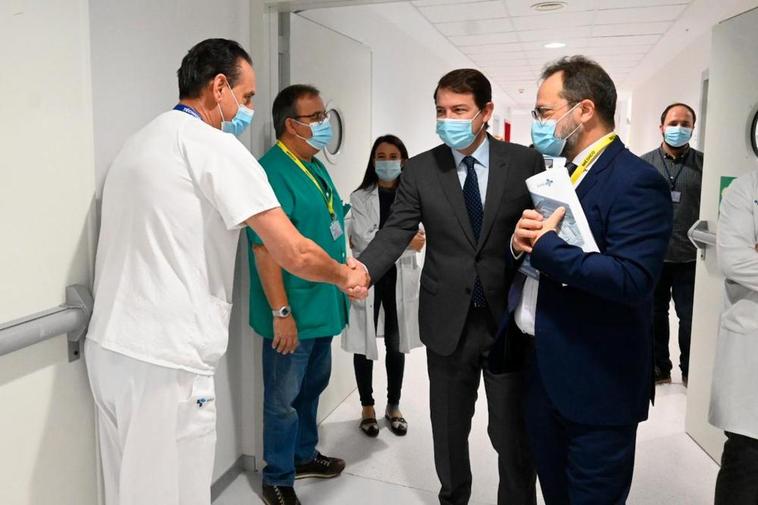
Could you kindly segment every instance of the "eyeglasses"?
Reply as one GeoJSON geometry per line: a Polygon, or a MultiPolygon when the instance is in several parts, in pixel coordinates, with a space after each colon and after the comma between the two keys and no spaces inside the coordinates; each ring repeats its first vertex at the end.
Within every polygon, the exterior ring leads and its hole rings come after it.
{"type": "Polygon", "coordinates": [[[321,122],[330,117],[329,111],[320,111],[307,115],[299,115],[291,116],[292,118],[297,120],[300,119],[306,119],[311,120],[308,122],[321,122]]]}
{"type": "Polygon", "coordinates": [[[546,120],[551,118],[545,116],[547,113],[550,117],[555,112],[567,107],[572,106],[571,102],[567,102],[567,103],[559,107],[537,107],[530,111],[533,120],[540,122],[541,125],[546,120]]]}

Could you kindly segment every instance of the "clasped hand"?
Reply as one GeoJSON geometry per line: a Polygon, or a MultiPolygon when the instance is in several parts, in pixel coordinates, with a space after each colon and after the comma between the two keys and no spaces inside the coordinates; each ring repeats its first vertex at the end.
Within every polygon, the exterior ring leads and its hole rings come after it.
{"type": "Polygon", "coordinates": [[[365,266],[356,259],[351,257],[347,262],[347,274],[344,284],[340,286],[341,290],[347,294],[350,299],[354,301],[367,299],[368,293],[368,289],[370,285],[370,277],[365,266]]]}
{"type": "Polygon", "coordinates": [[[516,226],[512,241],[514,252],[518,253],[525,252],[530,254],[538,240],[546,233],[554,230],[556,233],[565,214],[565,207],[558,207],[549,218],[545,219],[540,213],[533,209],[525,210],[522,215],[516,226]]]}

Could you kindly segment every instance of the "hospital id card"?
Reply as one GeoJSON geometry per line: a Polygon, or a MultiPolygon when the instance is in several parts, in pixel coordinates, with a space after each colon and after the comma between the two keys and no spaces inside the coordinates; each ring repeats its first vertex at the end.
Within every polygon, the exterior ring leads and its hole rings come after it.
{"type": "Polygon", "coordinates": [[[672,202],[675,203],[680,203],[681,199],[681,192],[679,191],[673,191],[672,189],[671,194],[672,202]]]}
{"type": "Polygon", "coordinates": [[[331,234],[334,240],[336,240],[343,235],[343,231],[341,226],[339,222],[337,220],[333,220],[331,223],[330,228],[331,234]]]}

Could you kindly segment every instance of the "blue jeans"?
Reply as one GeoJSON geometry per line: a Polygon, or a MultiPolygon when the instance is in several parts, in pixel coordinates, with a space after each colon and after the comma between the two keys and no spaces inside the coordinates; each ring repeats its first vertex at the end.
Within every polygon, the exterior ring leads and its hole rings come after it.
{"type": "Polygon", "coordinates": [[[319,397],[328,385],[331,371],[331,349],[332,337],[301,340],[294,354],[282,355],[271,348],[271,340],[263,339],[262,359],[264,384],[264,424],[263,431],[265,467],[263,471],[263,483],[267,485],[293,486],[295,477],[295,466],[313,460],[316,454],[316,445],[318,441],[317,416],[319,397]]]}

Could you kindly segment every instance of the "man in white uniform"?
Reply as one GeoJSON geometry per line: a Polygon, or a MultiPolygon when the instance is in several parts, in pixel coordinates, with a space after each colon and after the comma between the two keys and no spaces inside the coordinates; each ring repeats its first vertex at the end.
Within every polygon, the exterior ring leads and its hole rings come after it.
{"type": "Polygon", "coordinates": [[[101,228],[95,271],[95,305],[85,350],[90,381],[97,408],[97,426],[107,505],[209,505],[215,442],[215,399],[213,377],[216,364],[226,350],[235,257],[240,229],[246,224],[253,228],[282,267],[303,278],[336,284],[345,290],[358,284],[362,274],[332,260],[325,252],[297,232],[279,206],[263,170],[247,149],[235,138],[252,122],[255,76],[249,55],[234,41],[211,38],[194,46],[184,58],[178,73],[180,102],[174,109],[160,115],[126,142],[110,169],[104,185],[101,228]]]}

